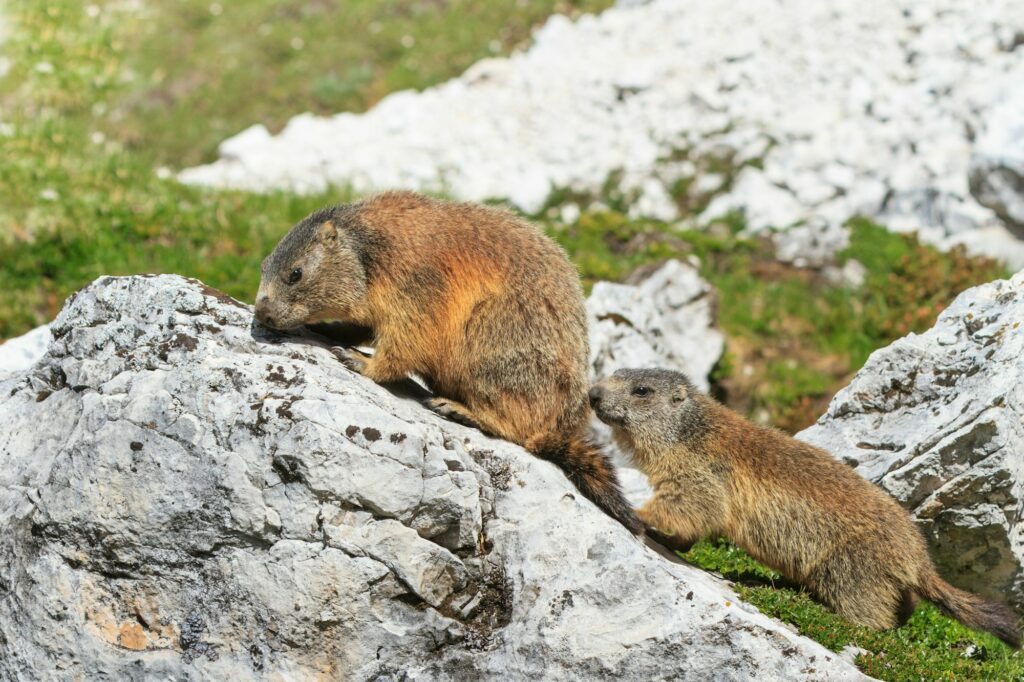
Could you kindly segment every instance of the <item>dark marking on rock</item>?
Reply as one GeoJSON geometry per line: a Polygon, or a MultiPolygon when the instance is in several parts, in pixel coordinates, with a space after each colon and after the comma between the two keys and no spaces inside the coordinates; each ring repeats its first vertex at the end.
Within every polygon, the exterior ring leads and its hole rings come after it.
{"type": "Polygon", "coordinates": [[[252,665],[256,671],[262,671],[264,667],[264,657],[262,649],[256,644],[252,644],[249,648],[249,652],[252,665]]]}
{"type": "Polygon", "coordinates": [[[130,445],[131,450],[137,452],[143,450],[143,443],[137,441],[133,441],[130,445]]]}
{"type": "Polygon", "coordinates": [[[282,418],[289,419],[293,419],[294,415],[290,409],[294,403],[302,398],[298,396],[291,396],[283,401],[275,410],[277,415],[282,418]]]}
{"type": "Polygon", "coordinates": [[[181,624],[179,642],[186,662],[190,663],[200,656],[204,656],[212,661],[217,660],[218,656],[214,646],[201,640],[206,627],[205,623],[198,614],[193,613],[181,624]]]}
{"type": "Polygon", "coordinates": [[[249,311],[249,307],[233,298],[221,291],[194,279],[190,279],[189,281],[199,284],[203,295],[213,298],[221,303],[249,311]]]}
{"type": "Polygon", "coordinates": [[[272,467],[284,483],[301,482],[302,478],[299,461],[295,457],[288,455],[276,455],[272,461],[272,467]]]}
{"type": "Polygon", "coordinates": [[[170,352],[175,349],[182,349],[189,352],[197,350],[198,342],[196,338],[182,332],[178,332],[170,339],[162,343],[157,346],[157,356],[162,361],[167,361],[170,352]]]}
{"type": "Polygon", "coordinates": [[[574,602],[572,594],[570,590],[564,590],[561,594],[552,601],[550,609],[550,614],[554,616],[558,616],[566,609],[574,606],[574,602]]]}
{"type": "Polygon", "coordinates": [[[362,429],[363,436],[370,442],[375,442],[381,438],[381,433],[378,429],[370,427],[366,427],[362,429]]]}
{"type": "Polygon", "coordinates": [[[609,313],[604,315],[598,316],[598,321],[603,321],[607,320],[612,322],[617,325],[622,325],[630,327],[634,326],[628,319],[621,315],[616,313],[609,313]]]}
{"type": "Polygon", "coordinates": [[[509,490],[512,473],[509,463],[499,458],[493,457],[493,451],[483,451],[471,450],[470,453],[474,460],[483,467],[488,474],[492,485],[496,490],[503,491],[509,490]]]}
{"type": "Polygon", "coordinates": [[[360,428],[354,425],[349,425],[345,431],[346,436],[350,438],[354,437],[356,433],[358,433],[360,428]]]}
{"type": "Polygon", "coordinates": [[[36,402],[41,402],[51,395],[52,395],[52,391],[48,390],[40,390],[36,395],[36,402]]]}
{"type": "Polygon", "coordinates": [[[394,433],[390,435],[390,439],[391,443],[395,444],[399,444],[405,441],[407,437],[405,433],[394,433]]]}

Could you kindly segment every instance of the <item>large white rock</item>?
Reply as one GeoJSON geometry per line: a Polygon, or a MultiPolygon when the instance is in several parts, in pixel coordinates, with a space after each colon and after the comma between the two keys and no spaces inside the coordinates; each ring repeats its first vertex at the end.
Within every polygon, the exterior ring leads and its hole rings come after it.
{"type": "Polygon", "coordinates": [[[251,309],[188,279],[163,276],[100,279],[71,298],[52,327],[54,339],[45,357],[25,374],[0,382],[0,651],[2,679],[570,679],[863,680],[850,664],[743,603],[722,582],[693,567],[669,562],[646,547],[578,494],[557,469],[514,446],[440,419],[411,400],[348,372],[315,340],[254,332],[251,309]]]}
{"type": "Polygon", "coordinates": [[[0,343],[0,379],[6,378],[16,373],[24,371],[30,367],[42,357],[51,340],[49,325],[42,325],[18,337],[12,338],[0,343]]]}
{"type": "Polygon", "coordinates": [[[824,417],[797,437],[827,449],[894,496],[911,511],[932,548],[932,555],[942,574],[958,586],[1024,608],[1024,530],[1019,521],[1024,510],[1024,332],[1024,270],[1010,280],[995,282],[967,290],[940,316],[934,328],[921,335],[913,334],[873,353],[853,382],[833,399],[824,417]]]}
{"type": "MultiPolygon", "coordinates": [[[[365,114],[323,118],[299,114],[275,137],[259,125],[226,142],[219,161],[180,173],[185,182],[260,190],[283,188],[312,191],[340,183],[360,191],[396,187],[445,191],[463,199],[507,198],[529,213],[540,208],[553,187],[596,193],[615,171],[622,170],[622,189],[640,193],[632,212],[670,219],[675,210],[667,190],[687,173],[674,161],[684,149],[691,159],[713,158],[749,165],[704,215],[705,220],[730,209],[744,210],[753,229],[785,227],[815,218],[838,224],[857,214],[886,219],[897,229],[914,230],[942,248],[958,242],[951,238],[974,229],[1001,227],[997,214],[981,208],[967,187],[973,132],[991,130],[992,111],[1024,81],[1024,53],[1015,42],[1024,29],[1020,0],[968,3],[961,0],[765,0],[654,1],[621,3],[597,17],[551,17],[525,52],[479,62],[458,78],[424,91],[394,93],[365,114]]],[[[963,242],[1002,258],[1005,252],[993,238],[963,242]]],[[[995,140],[1012,138],[1014,127],[992,131],[995,140]]]]}
{"type": "Polygon", "coordinates": [[[709,389],[708,376],[724,351],[724,336],[717,327],[715,294],[710,284],[703,280],[695,265],[672,259],[634,284],[597,282],[586,302],[589,328],[592,378],[604,377],[621,368],[634,367],[665,367],[686,373],[705,392],[709,389]]]}

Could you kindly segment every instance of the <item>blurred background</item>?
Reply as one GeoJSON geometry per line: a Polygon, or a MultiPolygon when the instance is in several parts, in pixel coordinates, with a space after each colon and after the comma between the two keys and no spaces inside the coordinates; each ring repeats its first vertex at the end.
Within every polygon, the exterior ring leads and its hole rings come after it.
{"type": "Polygon", "coordinates": [[[710,3],[523,0],[495,3],[464,0],[315,0],[291,1],[123,0],[104,2],[10,0],[0,12],[0,337],[12,338],[54,318],[67,295],[100,275],[166,271],[193,276],[251,303],[263,257],[294,222],[315,208],[386,187],[408,187],[454,197],[507,203],[538,222],[570,252],[589,288],[597,279],[624,280],[638,267],[674,257],[693,261],[717,294],[717,323],[726,336],[726,351],[710,376],[713,393],[751,417],[795,432],[811,423],[875,348],[930,325],[962,289],[1007,275],[1020,264],[1012,209],[987,180],[983,142],[1002,154],[1016,122],[1000,112],[1021,73],[1024,33],[1011,2],[976,8],[957,2],[907,3],[710,3]]]}

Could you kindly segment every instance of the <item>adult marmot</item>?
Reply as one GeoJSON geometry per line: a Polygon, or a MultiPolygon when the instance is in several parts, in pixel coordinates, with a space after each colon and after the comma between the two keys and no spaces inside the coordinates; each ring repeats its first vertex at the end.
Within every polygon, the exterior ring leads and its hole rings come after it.
{"type": "Polygon", "coordinates": [[[440,414],[516,443],[559,466],[582,493],[635,533],[642,530],[633,510],[621,494],[612,463],[585,436],[589,415],[587,396],[588,343],[583,298],[578,274],[562,249],[536,227],[504,210],[468,203],[450,203],[407,192],[388,192],[363,201],[317,211],[293,227],[264,261],[256,305],[256,318],[265,325],[283,330],[323,320],[338,320],[367,328],[372,333],[372,358],[346,348],[337,352],[348,367],[377,382],[395,381],[416,373],[436,395],[426,404],[440,414]]]}

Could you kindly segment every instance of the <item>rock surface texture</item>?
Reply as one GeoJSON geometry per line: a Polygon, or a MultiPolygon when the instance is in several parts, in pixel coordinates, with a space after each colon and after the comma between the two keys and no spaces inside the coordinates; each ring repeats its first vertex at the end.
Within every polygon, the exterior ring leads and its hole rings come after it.
{"type": "MultiPolygon", "coordinates": [[[[995,213],[973,199],[967,183],[973,136],[994,123],[989,113],[1024,83],[1024,16],[1018,0],[966,3],[959,0],[796,0],[792,2],[712,0],[699,3],[657,0],[647,3],[626,2],[595,17],[553,17],[535,35],[530,49],[506,59],[483,60],[458,78],[423,92],[396,92],[365,114],[342,113],[330,118],[298,115],[275,137],[259,124],[222,143],[218,162],[181,173],[185,182],[266,190],[285,187],[306,191],[341,183],[361,192],[381,188],[443,189],[465,200],[505,197],[529,213],[539,209],[554,187],[596,192],[614,171],[623,171],[622,186],[638,191],[637,211],[667,219],[677,214],[669,194],[679,179],[692,178],[700,159],[712,157],[741,171],[702,214],[705,221],[733,208],[745,211],[750,229],[781,228],[812,218],[838,224],[856,214],[878,217],[895,230],[919,230],[924,238],[943,246],[959,242],[1024,264],[1024,246],[1008,233],[995,213]]],[[[698,177],[693,184],[715,192],[716,178],[698,177]]]]}
{"type": "Polygon", "coordinates": [[[702,571],[662,559],[578,495],[557,469],[516,447],[440,419],[414,401],[347,372],[317,341],[252,330],[252,310],[194,281],[164,276],[100,279],[71,298],[51,328],[54,340],[45,356],[27,372],[0,382],[0,679],[155,679],[581,679],[862,680],[852,665],[744,604],[723,584],[702,571]]]}
{"type": "Polygon", "coordinates": [[[0,344],[0,380],[10,377],[31,367],[45,352],[51,340],[49,325],[42,325],[18,337],[12,338],[0,344]]]}
{"type": "Polygon", "coordinates": [[[1024,275],[1023,271],[1008,281],[998,281],[966,291],[943,313],[933,328],[922,335],[911,335],[873,353],[853,382],[833,399],[825,416],[797,437],[824,448],[855,467],[859,473],[878,484],[911,510],[932,548],[932,555],[942,574],[957,586],[1024,608],[1024,528],[1019,522],[1024,509],[1024,332],[1024,275]]]}
{"type": "Polygon", "coordinates": [[[705,392],[709,389],[708,376],[724,351],[724,336],[716,326],[715,295],[711,285],[701,278],[695,265],[672,259],[653,272],[630,284],[597,282],[586,302],[590,335],[592,378],[605,377],[621,367],[664,367],[686,373],[705,392]]]}

